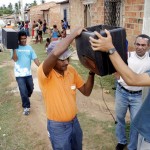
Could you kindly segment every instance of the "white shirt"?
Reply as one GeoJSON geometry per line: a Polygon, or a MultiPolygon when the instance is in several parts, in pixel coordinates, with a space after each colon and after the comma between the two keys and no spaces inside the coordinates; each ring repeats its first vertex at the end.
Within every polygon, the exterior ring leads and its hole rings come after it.
{"type": "MultiPolygon", "coordinates": [[[[133,52],[128,52],[128,66],[130,69],[138,74],[140,74],[146,72],[148,70],[150,70],[150,53],[148,52],[146,52],[144,56],[141,57],[137,55],[135,51],[133,52]]],[[[143,87],[129,86],[126,84],[124,80],[120,77],[120,79],[118,81],[124,88],[132,91],[137,91],[142,90],[143,87]]]]}

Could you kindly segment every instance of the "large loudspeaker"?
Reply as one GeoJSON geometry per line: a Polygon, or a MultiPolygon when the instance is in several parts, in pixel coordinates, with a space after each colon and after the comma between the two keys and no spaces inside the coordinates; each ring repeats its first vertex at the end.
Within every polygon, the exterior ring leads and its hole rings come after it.
{"type": "Polygon", "coordinates": [[[98,75],[103,76],[114,73],[116,71],[113,66],[109,58],[109,55],[105,52],[96,51],[96,52],[92,50],[91,45],[89,41],[89,38],[90,36],[97,39],[97,38],[94,33],[94,31],[95,31],[99,32],[102,36],[106,37],[106,33],[104,32],[104,28],[105,29],[109,30],[112,37],[112,40],[115,47],[121,57],[124,61],[126,64],[127,62],[127,54],[126,33],[124,28],[118,27],[114,27],[106,25],[97,25],[99,26],[88,27],[87,30],[89,31],[83,31],[80,36],[77,37],[76,40],[77,53],[80,61],[85,67],[91,70],[97,74],[98,75]]]}
{"type": "Polygon", "coordinates": [[[2,31],[2,42],[4,46],[8,49],[14,49],[18,48],[18,31],[17,33],[14,29],[8,28],[3,28],[2,31]]]}

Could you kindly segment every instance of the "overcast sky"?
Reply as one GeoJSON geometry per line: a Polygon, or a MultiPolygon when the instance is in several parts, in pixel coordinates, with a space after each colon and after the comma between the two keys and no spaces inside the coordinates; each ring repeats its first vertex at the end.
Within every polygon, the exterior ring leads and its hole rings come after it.
{"type": "MultiPolygon", "coordinates": [[[[7,6],[10,4],[8,3],[12,3],[14,5],[16,2],[17,4],[19,0],[0,0],[0,6],[3,6],[5,4],[7,6]]],[[[25,3],[31,3],[35,0],[23,0],[23,5],[25,5],[25,3]]],[[[53,2],[63,1],[61,0],[45,0],[45,2],[46,2],[55,1],[53,2]]],[[[41,2],[41,0],[36,0],[39,5],[41,2]]]]}

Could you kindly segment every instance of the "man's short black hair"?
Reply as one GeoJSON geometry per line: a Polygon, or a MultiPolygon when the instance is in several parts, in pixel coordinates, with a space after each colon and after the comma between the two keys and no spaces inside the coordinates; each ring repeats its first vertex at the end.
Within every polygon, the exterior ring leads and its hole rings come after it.
{"type": "Polygon", "coordinates": [[[27,38],[27,35],[25,31],[19,31],[18,34],[18,40],[20,41],[21,36],[26,36],[27,38]]]}
{"type": "Polygon", "coordinates": [[[150,44],[150,37],[147,35],[145,34],[141,34],[137,36],[136,39],[139,38],[139,37],[148,39],[148,44],[150,44]]]}

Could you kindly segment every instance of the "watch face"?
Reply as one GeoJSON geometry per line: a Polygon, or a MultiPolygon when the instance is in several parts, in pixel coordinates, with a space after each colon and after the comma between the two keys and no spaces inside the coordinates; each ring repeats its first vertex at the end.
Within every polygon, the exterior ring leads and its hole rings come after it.
{"type": "Polygon", "coordinates": [[[111,55],[113,52],[112,48],[109,52],[111,55]]]}
{"type": "Polygon", "coordinates": [[[113,48],[109,50],[109,54],[113,54],[116,50],[117,49],[113,48]]]}

